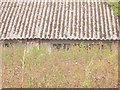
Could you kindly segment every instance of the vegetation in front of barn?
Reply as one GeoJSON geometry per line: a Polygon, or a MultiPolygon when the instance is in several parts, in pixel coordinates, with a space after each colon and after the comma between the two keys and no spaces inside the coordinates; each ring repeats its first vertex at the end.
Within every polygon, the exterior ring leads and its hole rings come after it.
{"type": "Polygon", "coordinates": [[[117,1],[115,2],[114,0],[110,2],[107,2],[107,4],[111,6],[114,12],[114,15],[119,17],[120,19],[120,11],[119,13],[120,7],[120,0],[118,3],[117,1]],[[114,2],[113,3],[113,1],[114,1],[114,2]]]}
{"type": "Polygon", "coordinates": [[[9,47],[3,48],[2,62],[3,64],[3,73],[2,84],[3,88],[22,88],[20,87],[27,88],[75,88],[79,87],[80,88],[99,88],[97,87],[104,88],[113,88],[118,87],[118,56],[117,49],[112,49],[112,52],[107,44],[101,51],[99,48],[99,46],[95,46],[90,49],[86,49],[84,44],[80,44],[79,46],[72,46],[68,51],[63,49],[56,50],[55,48],[51,53],[47,53],[47,49],[43,49],[41,48],[39,49],[35,47],[27,52],[27,49],[23,47],[9,47]]]}

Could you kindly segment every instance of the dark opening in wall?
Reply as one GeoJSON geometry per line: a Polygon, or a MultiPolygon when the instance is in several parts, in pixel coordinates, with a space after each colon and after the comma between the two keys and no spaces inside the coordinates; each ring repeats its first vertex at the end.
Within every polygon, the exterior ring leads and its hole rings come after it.
{"type": "Polygon", "coordinates": [[[53,44],[53,46],[54,48],[60,50],[58,49],[62,49],[69,50],[69,49],[71,45],[72,44],[53,44]]]}
{"type": "Polygon", "coordinates": [[[62,46],[61,44],[53,44],[53,46],[54,48],[59,50],[62,46]]]}
{"type": "Polygon", "coordinates": [[[111,42],[107,43],[85,43],[82,42],[78,43],[63,43],[59,44],[61,43],[53,44],[52,43],[53,48],[58,49],[56,50],[62,49],[67,50],[71,49],[69,48],[73,46],[74,47],[75,46],[76,48],[76,46],[80,48],[84,48],[88,50],[94,48],[104,49],[109,48],[111,51],[112,49],[112,43],[111,42]]]}
{"type": "Polygon", "coordinates": [[[6,43],[2,46],[7,47],[8,47],[12,46],[12,43],[6,43]]]}

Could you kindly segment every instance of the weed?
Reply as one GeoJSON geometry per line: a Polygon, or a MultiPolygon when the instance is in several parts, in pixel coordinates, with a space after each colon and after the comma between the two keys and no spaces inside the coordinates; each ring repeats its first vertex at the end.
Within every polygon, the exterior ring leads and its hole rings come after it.
{"type": "Polygon", "coordinates": [[[108,87],[110,88],[117,87],[118,77],[118,56],[117,51],[116,49],[110,50],[109,46],[105,46],[107,47],[100,51],[99,47],[95,46],[95,47],[88,50],[86,49],[84,44],[80,42],[79,46],[71,46],[69,50],[65,50],[61,49],[57,50],[53,50],[50,54],[45,49],[41,48],[39,49],[35,47],[27,52],[27,49],[26,49],[22,47],[10,47],[4,48],[2,57],[3,63],[3,87],[7,87],[12,88],[16,87],[33,88],[39,87],[42,88],[56,88],[61,87],[61,88],[65,87],[74,88],[93,88],[102,87],[100,88],[108,87]]]}

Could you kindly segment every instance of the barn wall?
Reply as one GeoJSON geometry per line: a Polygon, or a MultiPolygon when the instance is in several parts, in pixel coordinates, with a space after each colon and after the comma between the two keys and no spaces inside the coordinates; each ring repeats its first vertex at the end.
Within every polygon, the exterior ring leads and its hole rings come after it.
{"type": "Polygon", "coordinates": [[[36,39],[32,40],[10,40],[0,41],[0,43],[1,41],[3,46],[7,46],[11,45],[19,47],[17,46],[25,46],[27,48],[37,47],[40,48],[48,48],[50,52],[51,50],[51,46],[52,48],[53,44],[76,44],[74,43],[80,44],[81,42],[87,44],[87,45],[92,47],[94,44],[99,45],[101,49],[105,46],[103,45],[107,45],[105,44],[110,45],[111,45],[111,49],[117,48],[115,47],[118,46],[118,41],[86,41],[72,40],[43,40],[36,39]]]}
{"type": "MultiPolygon", "coordinates": [[[[29,48],[35,47],[39,48],[40,42],[39,44],[39,40],[26,40],[25,43],[26,43],[26,47],[29,48]]],[[[24,44],[24,43],[23,42],[23,44],[24,44]]]]}

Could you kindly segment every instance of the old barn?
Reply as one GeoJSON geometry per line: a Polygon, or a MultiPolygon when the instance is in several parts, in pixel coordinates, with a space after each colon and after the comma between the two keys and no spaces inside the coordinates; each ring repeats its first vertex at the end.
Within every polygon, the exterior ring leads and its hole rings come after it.
{"type": "Polygon", "coordinates": [[[14,44],[18,45],[25,44],[29,47],[32,46],[46,46],[50,47],[52,45],[60,45],[64,43],[65,47],[71,43],[77,43],[84,42],[88,44],[91,43],[95,44],[96,43],[101,45],[115,42],[117,44],[120,39],[120,28],[119,24],[118,17],[115,17],[112,8],[106,3],[99,0],[95,1],[93,0],[89,0],[85,2],[82,0],[80,2],[76,0],[56,1],[51,2],[47,2],[43,1],[31,2],[26,2],[18,1],[20,2],[13,1],[15,2],[10,2],[6,1],[0,2],[0,41],[1,45],[5,45],[14,44]]]}

